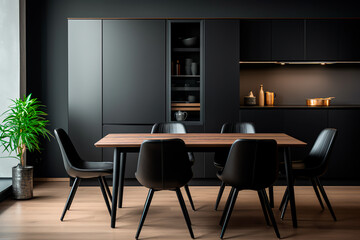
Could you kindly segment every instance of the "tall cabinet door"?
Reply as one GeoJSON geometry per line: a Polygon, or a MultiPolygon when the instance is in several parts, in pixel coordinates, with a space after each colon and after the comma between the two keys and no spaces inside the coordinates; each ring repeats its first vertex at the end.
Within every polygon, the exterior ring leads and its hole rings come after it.
{"type": "MultiPolygon", "coordinates": [[[[220,132],[222,124],[226,122],[238,122],[239,100],[239,20],[206,20],[205,23],[205,126],[205,132],[220,132]]],[[[216,173],[217,169],[213,166],[213,154],[207,153],[205,157],[204,170],[205,178],[211,178],[216,177],[216,173]]]]}
{"type": "Polygon", "coordinates": [[[165,121],[165,65],[165,42],[166,38],[165,33],[165,20],[103,20],[103,124],[148,124],[165,121]]]}
{"type": "Polygon", "coordinates": [[[102,75],[101,63],[102,55],[102,38],[101,34],[102,28],[102,24],[101,20],[68,20],[68,101],[69,121],[68,132],[73,142],[81,157],[89,161],[99,161],[103,155],[101,149],[94,147],[94,143],[102,137],[102,98],[101,93],[102,81],[101,83],[102,75]]]}

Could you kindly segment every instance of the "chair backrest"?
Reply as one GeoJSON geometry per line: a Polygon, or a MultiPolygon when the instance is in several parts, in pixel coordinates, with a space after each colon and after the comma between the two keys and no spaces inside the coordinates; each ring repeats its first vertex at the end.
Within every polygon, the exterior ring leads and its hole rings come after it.
{"type": "Polygon", "coordinates": [[[164,123],[158,123],[154,124],[152,128],[151,133],[186,133],[186,129],[184,125],[182,123],[174,122],[168,122],[164,123]]]}
{"type": "Polygon", "coordinates": [[[62,129],[60,128],[53,130],[61,152],[65,169],[69,175],[73,177],[76,175],[76,170],[75,172],[74,168],[79,168],[81,165],[83,161],[80,157],[73,144],[67,133],[62,129]]]}
{"type": "Polygon", "coordinates": [[[227,123],[223,124],[221,129],[221,133],[255,133],[255,128],[253,123],[247,122],[239,122],[237,123],[227,123]]]}
{"type": "Polygon", "coordinates": [[[238,188],[239,189],[248,189],[259,190],[271,186],[275,181],[278,175],[279,166],[277,156],[277,144],[275,140],[267,140],[245,139],[238,139],[233,143],[223,171],[221,175],[223,181],[227,184],[238,188]]]}
{"type": "Polygon", "coordinates": [[[313,146],[308,155],[305,159],[305,167],[308,168],[316,169],[319,175],[321,175],[325,173],[327,169],[329,160],[329,155],[331,151],[337,133],[337,129],[331,128],[327,128],[323,130],[322,130],[318,136],[313,146]]]}
{"type": "Polygon", "coordinates": [[[192,177],[191,165],[188,158],[184,141],[180,139],[167,139],[165,140],[148,140],[143,142],[140,149],[137,168],[135,175],[138,181],[144,186],[158,190],[175,189],[175,188],[184,186],[192,177]]]}
{"type": "MultiPolygon", "coordinates": [[[[151,133],[179,133],[179,134],[183,133],[187,133],[185,125],[181,123],[175,122],[166,122],[164,123],[155,123],[152,128],[151,133]]],[[[192,152],[188,152],[188,157],[190,162],[194,163],[195,159],[194,155],[192,152]]]]}

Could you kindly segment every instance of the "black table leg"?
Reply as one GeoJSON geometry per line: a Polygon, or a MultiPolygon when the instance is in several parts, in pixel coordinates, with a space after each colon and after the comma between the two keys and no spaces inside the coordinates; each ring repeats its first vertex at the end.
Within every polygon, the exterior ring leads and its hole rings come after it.
{"type": "Polygon", "coordinates": [[[123,196],[124,181],[125,175],[126,156],[126,152],[122,152],[121,154],[120,161],[120,168],[119,185],[119,198],[118,207],[121,208],[122,208],[123,196]]]}
{"type": "Polygon", "coordinates": [[[284,157],[285,167],[286,173],[287,183],[289,194],[290,201],[291,211],[293,226],[295,228],[297,228],[297,224],[296,209],[294,191],[294,180],[292,172],[292,162],[290,154],[290,149],[289,147],[285,147],[284,150],[284,157]]]}
{"type": "Polygon", "coordinates": [[[112,199],[111,218],[111,227],[114,228],[115,228],[116,217],[117,205],[117,201],[119,186],[119,178],[120,158],[120,150],[119,148],[115,148],[114,150],[114,154],[113,163],[114,164],[113,169],[113,188],[112,199]]]}

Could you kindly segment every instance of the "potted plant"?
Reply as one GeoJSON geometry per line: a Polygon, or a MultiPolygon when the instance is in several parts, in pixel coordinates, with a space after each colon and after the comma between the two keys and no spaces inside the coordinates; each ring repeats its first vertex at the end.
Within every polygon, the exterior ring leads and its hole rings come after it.
{"type": "Polygon", "coordinates": [[[50,140],[51,133],[46,128],[49,121],[45,118],[48,115],[40,109],[44,107],[36,98],[31,98],[31,93],[27,96],[24,96],[24,100],[20,99],[10,100],[14,103],[8,107],[10,108],[2,114],[5,117],[0,126],[0,143],[4,146],[4,150],[10,153],[15,152],[17,156],[10,156],[19,160],[19,164],[12,169],[12,180],[13,194],[15,199],[30,199],[33,195],[33,166],[27,166],[26,161],[24,157],[26,150],[32,151],[40,151],[39,140],[40,136],[50,140]]]}

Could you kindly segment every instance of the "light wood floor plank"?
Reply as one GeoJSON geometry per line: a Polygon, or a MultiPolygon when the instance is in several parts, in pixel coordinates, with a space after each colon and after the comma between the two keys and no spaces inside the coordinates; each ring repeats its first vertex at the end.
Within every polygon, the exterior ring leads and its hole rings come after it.
{"type": "MultiPolygon", "coordinates": [[[[70,189],[67,182],[40,182],[34,187],[34,199],[24,201],[6,200],[0,203],[0,239],[20,240],[79,239],[134,239],[137,228],[147,194],[147,189],[143,187],[125,187],[124,208],[118,210],[116,229],[110,229],[110,218],[99,187],[79,187],[72,206],[62,223],[59,219],[70,189]]],[[[333,221],[328,210],[322,211],[314,193],[311,187],[295,187],[299,229],[293,229],[289,210],[286,215],[284,221],[280,221],[280,213],[277,209],[285,187],[274,187],[275,205],[274,212],[282,238],[291,239],[357,239],[360,234],[360,187],[325,187],[338,219],[337,223],[333,221]]],[[[141,239],[191,239],[188,232],[175,192],[167,191],[155,192],[150,209],[140,236],[141,239]]],[[[225,239],[277,239],[272,228],[266,226],[256,192],[250,191],[241,191],[225,235],[225,239]]],[[[218,187],[189,187],[197,210],[192,212],[184,190],[183,194],[193,226],[194,235],[198,239],[219,239],[221,229],[218,224],[225,201],[224,196],[217,212],[213,210],[218,190],[218,187]]],[[[228,187],[223,194],[227,196],[229,189],[228,187]]]]}

